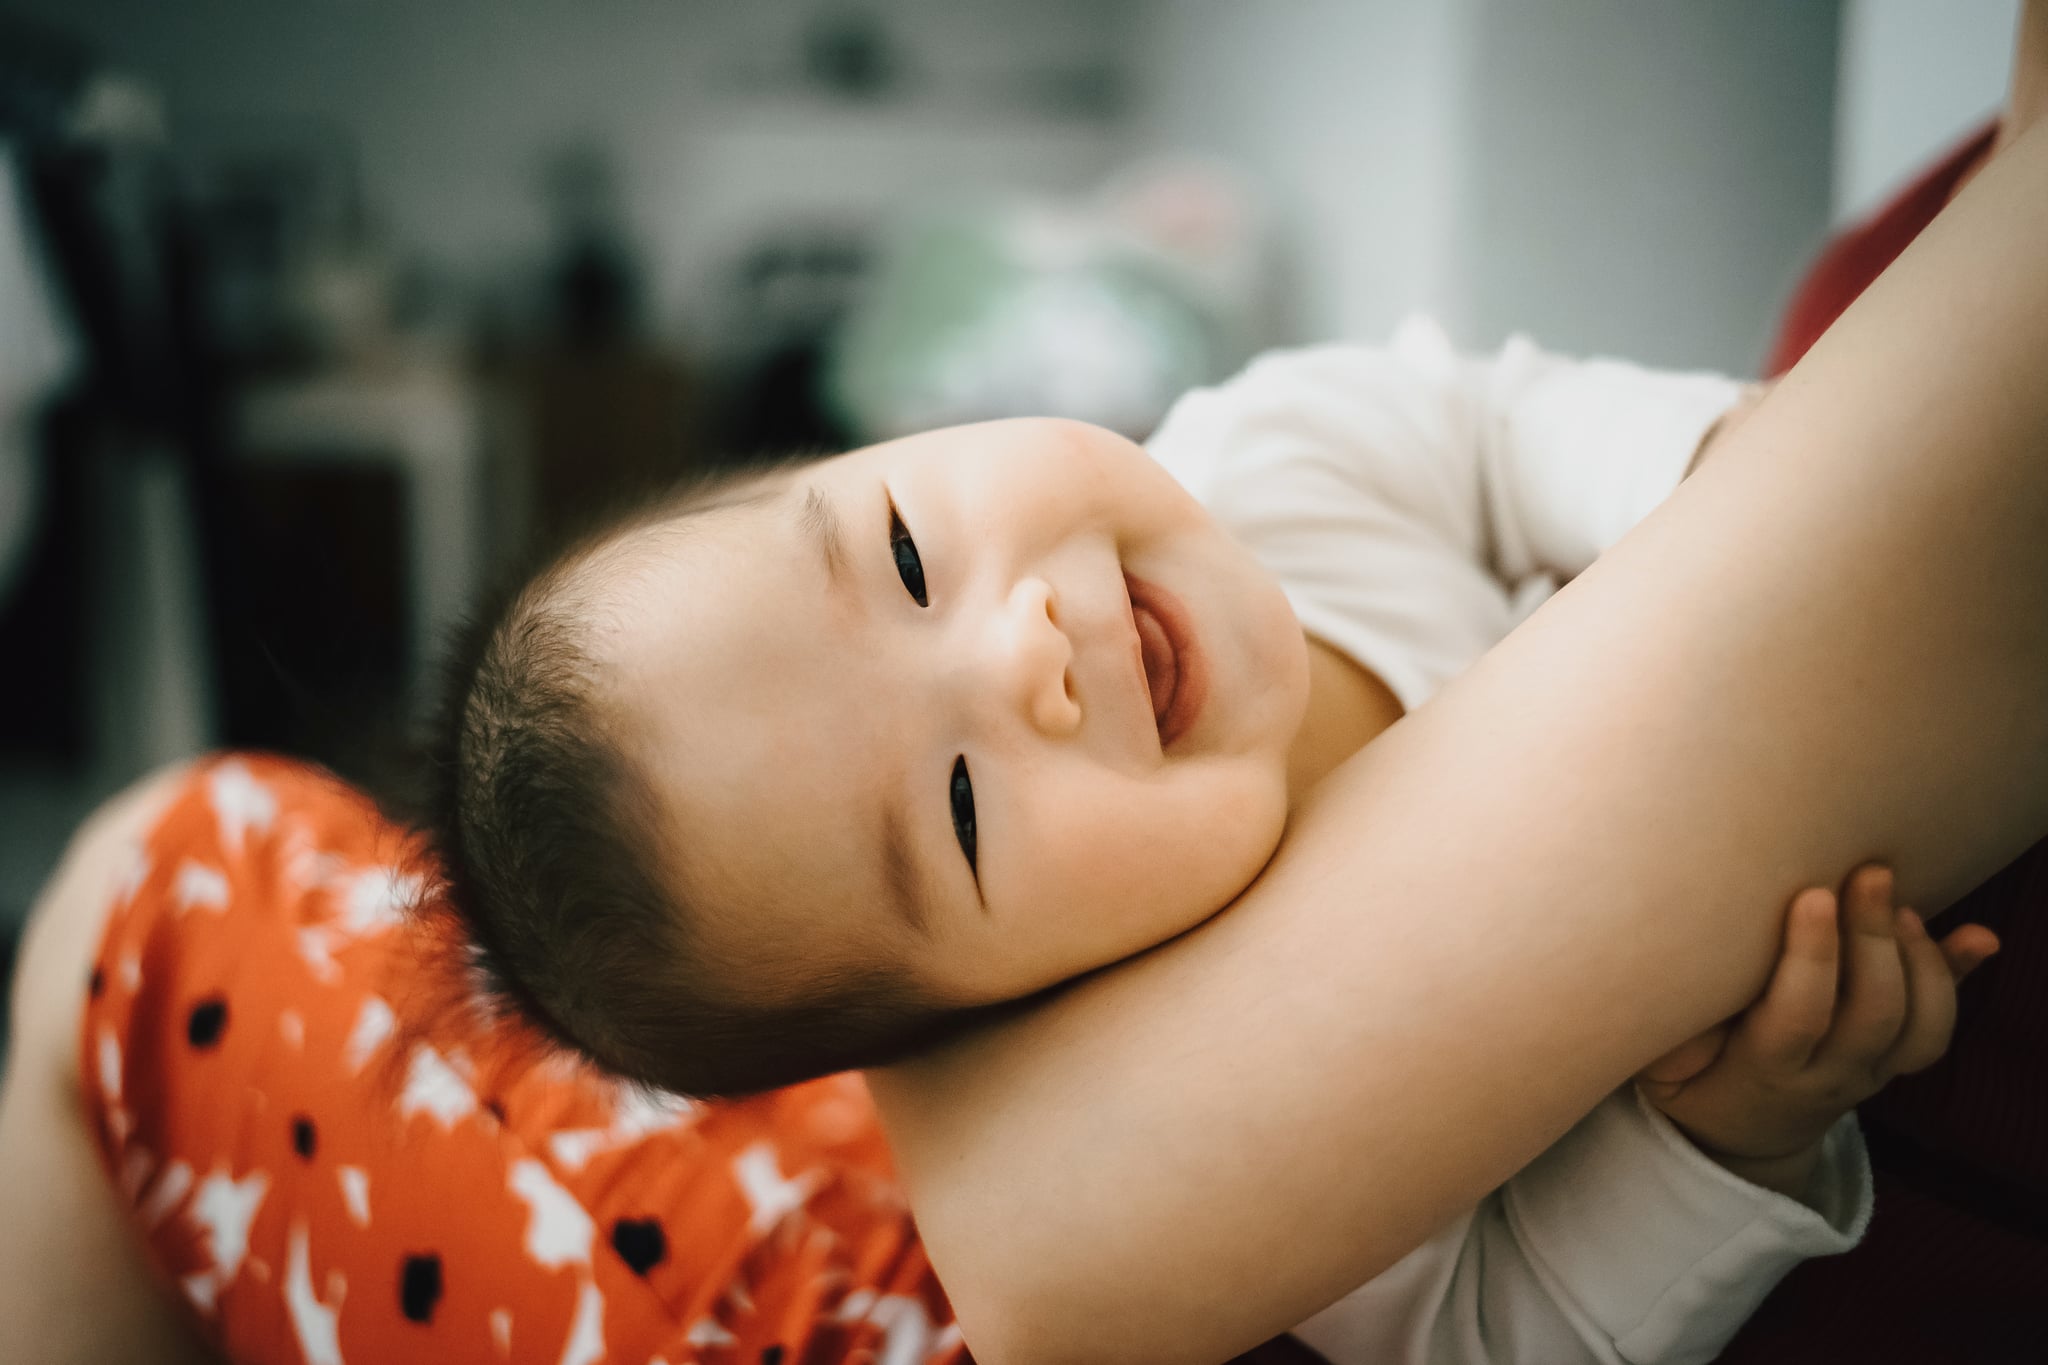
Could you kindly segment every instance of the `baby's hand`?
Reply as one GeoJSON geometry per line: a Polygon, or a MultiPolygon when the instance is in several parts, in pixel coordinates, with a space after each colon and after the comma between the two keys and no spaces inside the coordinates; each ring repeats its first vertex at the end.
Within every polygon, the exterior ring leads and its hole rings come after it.
{"type": "Polygon", "coordinates": [[[1787,1162],[1810,1169],[1820,1141],[1840,1116],[1900,1074],[1927,1068],[1947,1050],[1956,1017],[1956,983],[1999,948],[1997,937],[1982,925],[1961,925],[1936,944],[1912,910],[1893,908],[1891,871],[1869,864],[1852,872],[1844,887],[1838,935],[1836,895],[1823,887],[1804,890],[1791,902],[1781,956],[1764,994],[1746,1012],[1679,1047],[1637,1075],[1639,1088],[1708,1155],[1740,1174],[1787,1162]]]}

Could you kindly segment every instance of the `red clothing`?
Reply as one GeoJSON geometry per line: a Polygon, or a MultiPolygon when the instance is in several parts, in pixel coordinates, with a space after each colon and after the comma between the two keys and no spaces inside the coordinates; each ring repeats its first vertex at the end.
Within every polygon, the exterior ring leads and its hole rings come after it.
{"type": "MultiPolygon", "coordinates": [[[[2048,839],[1964,897],[1934,928],[1974,920],[1998,932],[2003,949],[1964,985],[1952,1048],[1936,1067],[1895,1081],[1859,1110],[1873,1166],[1875,1211],[1865,1242],[1844,1255],[1811,1260],[1794,1269],[1720,1359],[1730,1365],[1855,1361],[1860,1365],[1953,1365],[2048,1361],[2048,839]]],[[[1986,129],[1960,147],[1873,219],[1832,242],[1795,294],[1766,371],[1786,369],[1941,210],[1963,177],[1989,152],[1994,130],[1986,129]]]]}
{"type": "Polygon", "coordinates": [[[354,791],[302,763],[234,755],[197,766],[146,839],[105,930],[81,1027],[83,1071],[101,1154],[158,1272],[183,1295],[204,1335],[230,1360],[258,1365],[432,1365],[873,1362],[964,1365],[967,1355],[907,1210],[865,1085],[851,1074],[725,1105],[659,1103],[545,1059],[444,1008],[405,905],[417,891],[409,841],[354,791]]]}
{"type": "MultiPolygon", "coordinates": [[[[80,1025],[81,1069],[96,1144],[156,1272],[185,1300],[206,1340],[236,1365],[972,1365],[903,1198],[873,1103],[858,1075],[835,1076],[738,1102],[661,1102],[614,1086],[561,1058],[537,1057],[526,1034],[448,1008],[464,991],[434,965],[452,960],[405,912],[423,873],[416,845],[353,790],[304,763],[232,754],[196,766],[143,840],[103,932],[80,1025]]],[[[1238,1365],[1305,1365],[1320,1357],[1284,1337],[1240,1358],[1238,1365]]]]}
{"type": "Polygon", "coordinates": [[[1776,377],[1790,368],[1863,290],[1918,236],[1948,202],[1963,179],[1989,152],[1997,130],[1995,122],[1972,136],[1904,190],[1873,217],[1831,240],[1794,292],[1763,370],[1765,377],[1776,377]]]}

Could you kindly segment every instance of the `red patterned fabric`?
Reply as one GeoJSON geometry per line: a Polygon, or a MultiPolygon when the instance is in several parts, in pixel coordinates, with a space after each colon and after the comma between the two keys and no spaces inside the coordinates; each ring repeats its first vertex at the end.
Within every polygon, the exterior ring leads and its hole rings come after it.
{"type": "MultiPolygon", "coordinates": [[[[1940,924],[1980,921],[1999,933],[2004,948],[1960,992],[1958,1021],[1950,1053],[1931,1070],[1896,1081],[1860,1110],[1873,1164],[1875,1212],[1866,1241],[1845,1255],[1806,1262],[1792,1272],[1721,1358],[1730,1365],[1804,1365],[1817,1361],[1854,1361],[1861,1365],[1985,1365],[2048,1361],[2048,840],[2044,839],[1957,904],[1940,924]]],[[[1789,366],[1933,218],[1992,143],[1989,128],[1963,145],[1872,220],[1832,242],[1794,296],[1768,368],[1772,374],[1789,366]]]]}
{"type": "Polygon", "coordinates": [[[417,893],[409,842],[358,794],[308,766],[238,755],[198,766],[143,844],[104,933],[81,1026],[82,1063],[101,1153],[159,1271],[182,1294],[202,1332],[232,1361],[277,1365],[712,1363],[887,1362],[963,1365],[967,1354],[911,1221],[865,1086],[850,1074],[731,1104],[662,1103],[612,1087],[568,1066],[533,1065],[497,1036],[439,1007],[405,904],[417,893]]]}
{"type": "MultiPolygon", "coordinates": [[[[972,1365],[915,1230],[869,1093],[857,1075],[837,1076],[736,1103],[656,1102],[567,1065],[536,1062],[525,1038],[451,1013],[441,950],[403,912],[417,892],[418,849],[355,791],[303,763],[233,754],[196,767],[139,848],[103,932],[80,1027],[82,1070],[99,1151],[158,1273],[183,1297],[204,1337],[238,1365],[972,1365]]],[[[1316,1353],[1280,1337],[1234,1365],[1318,1365],[1316,1353]]]]}

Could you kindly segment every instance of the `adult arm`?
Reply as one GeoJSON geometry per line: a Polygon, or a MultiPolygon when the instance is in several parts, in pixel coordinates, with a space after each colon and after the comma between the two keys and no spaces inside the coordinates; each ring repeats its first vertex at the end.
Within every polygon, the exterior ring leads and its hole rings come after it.
{"type": "Polygon", "coordinates": [[[2018,16],[2014,41],[2014,58],[2009,83],[2007,102],[1992,151],[1995,157],[2048,114],[2048,0],[2026,0],[2018,16]]]}
{"type": "Polygon", "coordinates": [[[1229,913],[1159,951],[1070,989],[1042,1010],[875,1079],[925,1235],[980,1359],[1216,1361],[1285,1329],[1388,1266],[1543,1150],[1636,1068],[1755,997],[1773,960],[1780,909],[1792,892],[1872,857],[1897,867],[1902,899],[1939,907],[2048,826],[2048,418],[2040,358],[2048,353],[2048,139],[2030,133],[1986,170],[1674,498],[1451,688],[1346,765],[1307,803],[1268,870],[1229,913]]]}
{"type": "MultiPolygon", "coordinates": [[[[1303,624],[1419,704],[1503,637],[1521,610],[1585,567],[1674,490],[1708,433],[1744,392],[1734,380],[1553,355],[1518,337],[1490,356],[1462,357],[1434,322],[1413,317],[1385,345],[1324,345],[1269,353],[1223,384],[1185,395],[1147,445],[1282,581],[1303,624]]],[[[1670,1363],[1711,1358],[1797,1260],[1853,1246],[1869,1211],[1869,1181],[1854,1120],[1812,1155],[1790,1195],[1813,1189],[1816,1208],[1750,1183],[1710,1160],[1625,1086],[1504,1187],[1292,1333],[1338,1365],[1485,1365],[1505,1361],[1670,1363]]]]}

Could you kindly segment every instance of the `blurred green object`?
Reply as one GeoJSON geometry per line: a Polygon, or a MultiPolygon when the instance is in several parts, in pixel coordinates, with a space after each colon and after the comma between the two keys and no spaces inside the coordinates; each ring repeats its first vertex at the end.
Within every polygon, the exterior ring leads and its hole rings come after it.
{"type": "Polygon", "coordinates": [[[1186,262],[1110,213],[1079,206],[1015,202],[935,209],[910,218],[885,242],[875,275],[830,344],[824,382],[826,404],[863,440],[876,441],[940,426],[1009,416],[1046,415],[1078,418],[1142,440],[1181,392],[1214,378],[1232,356],[1230,310],[1186,262]]]}

